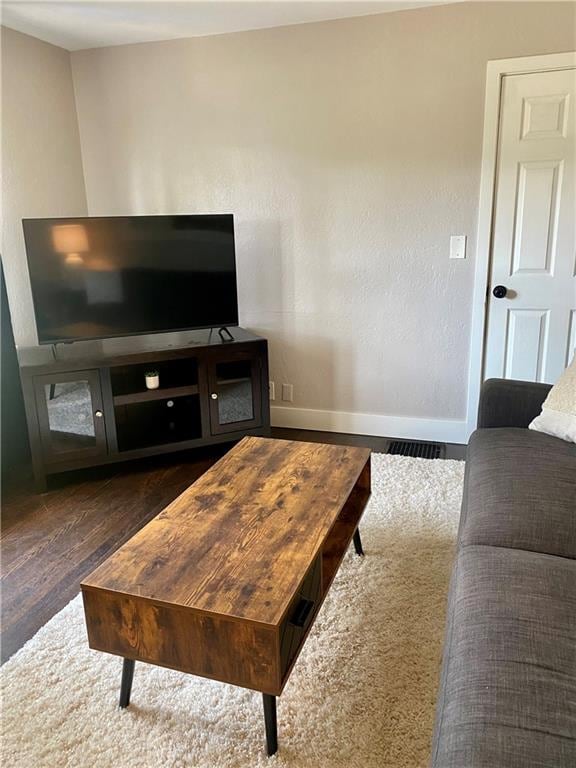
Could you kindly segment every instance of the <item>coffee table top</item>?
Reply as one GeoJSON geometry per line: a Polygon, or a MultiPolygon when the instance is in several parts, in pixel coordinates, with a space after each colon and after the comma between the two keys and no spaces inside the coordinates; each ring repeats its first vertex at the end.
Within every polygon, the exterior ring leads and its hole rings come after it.
{"type": "Polygon", "coordinates": [[[280,623],[305,574],[319,550],[370,457],[370,449],[251,437],[246,437],[132,538],[122,546],[83,582],[82,588],[117,592],[183,608],[276,626],[280,623]]]}

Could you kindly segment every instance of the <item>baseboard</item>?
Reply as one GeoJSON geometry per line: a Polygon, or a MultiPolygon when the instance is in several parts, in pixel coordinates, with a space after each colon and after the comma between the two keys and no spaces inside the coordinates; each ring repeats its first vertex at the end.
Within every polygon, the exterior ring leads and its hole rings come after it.
{"type": "Polygon", "coordinates": [[[467,443],[467,424],[466,420],[445,419],[423,419],[390,415],[344,412],[276,406],[271,406],[271,424],[278,427],[367,435],[462,444],[467,443]]]}

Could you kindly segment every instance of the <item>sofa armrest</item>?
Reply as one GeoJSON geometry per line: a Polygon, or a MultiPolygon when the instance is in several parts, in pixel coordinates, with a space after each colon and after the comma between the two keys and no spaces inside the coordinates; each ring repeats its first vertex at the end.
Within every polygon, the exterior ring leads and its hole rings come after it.
{"type": "Polygon", "coordinates": [[[480,396],[478,415],[478,428],[511,427],[527,428],[531,421],[540,414],[542,405],[552,385],[522,381],[499,379],[488,379],[483,383],[480,396]]]}

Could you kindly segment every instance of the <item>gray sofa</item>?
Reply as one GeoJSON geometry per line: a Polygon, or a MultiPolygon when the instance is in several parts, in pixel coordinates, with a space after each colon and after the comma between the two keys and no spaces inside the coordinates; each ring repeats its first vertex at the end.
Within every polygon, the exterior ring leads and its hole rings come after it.
{"type": "Polygon", "coordinates": [[[478,428],[469,441],[457,554],[449,593],[447,625],[431,761],[432,768],[576,768],[576,445],[527,429],[529,422],[537,415],[549,389],[547,385],[489,379],[482,388],[478,428]]]}

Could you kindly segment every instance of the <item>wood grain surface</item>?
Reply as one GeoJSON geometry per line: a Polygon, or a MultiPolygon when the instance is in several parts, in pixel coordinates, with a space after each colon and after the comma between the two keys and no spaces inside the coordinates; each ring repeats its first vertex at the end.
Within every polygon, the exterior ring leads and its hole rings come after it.
{"type": "MultiPolygon", "coordinates": [[[[83,582],[83,591],[97,590],[143,598],[159,606],[167,604],[219,616],[278,627],[289,608],[301,582],[315,557],[319,553],[361,475],[364,487],[370,451],[365,448],[249,437],[244,439],[83,582]]],[[[355,503],[356,525],[368,496],[359,489],[355,492],[361,494],[361,508],[355,503]]],[[[353,534],[349,524],[342,541],[353,534]]]]}
{"type": "Polygon", "coordinates": [[[361,448],[246,437],[82,583],[89,647],[276,695],[281,693],[356,528],[370,494],[370,450],[361,448]]]}
{"type": "Polygon", "coordinates": [[[90,590],[84,592],[84,604],[91,648],[150,663],[273,694],[278,693],[281,687],[278,665],[277,634],[273,629],[261,625],[201,614],[178,606],[156,605],[147,600],[105,592],[90,590]]]}

